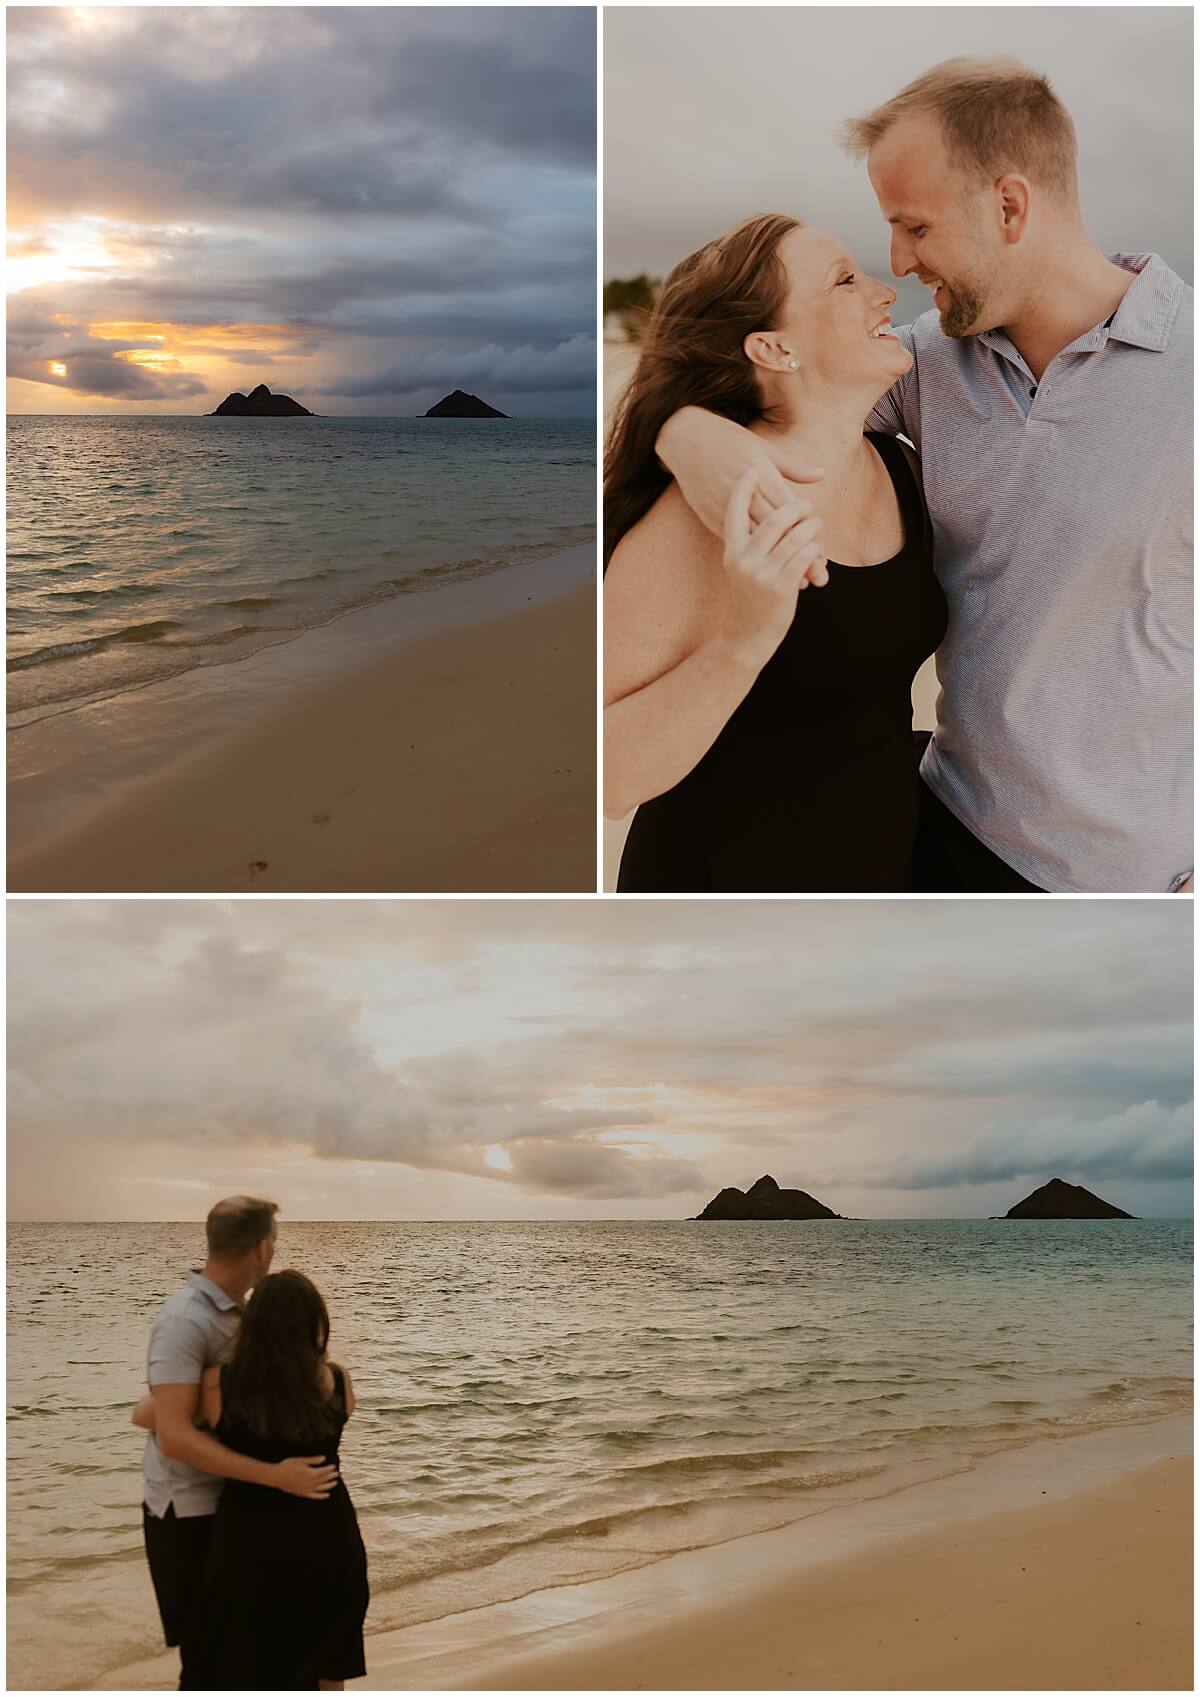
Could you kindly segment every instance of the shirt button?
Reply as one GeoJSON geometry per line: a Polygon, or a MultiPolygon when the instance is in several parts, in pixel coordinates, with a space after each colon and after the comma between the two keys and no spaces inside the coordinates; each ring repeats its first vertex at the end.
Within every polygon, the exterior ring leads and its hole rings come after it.
{"type": "Polygon", "coordinates": [[[1031,387],[1029,392],[1030,398],[1036,398],[1037,392],[1037,387],[1031,387]]]}

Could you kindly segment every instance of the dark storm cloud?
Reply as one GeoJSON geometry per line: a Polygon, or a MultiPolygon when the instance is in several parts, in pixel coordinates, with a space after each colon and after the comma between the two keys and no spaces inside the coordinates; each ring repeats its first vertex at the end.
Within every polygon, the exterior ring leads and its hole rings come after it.
{"type": "MultiPolygon", "coordinates": [[[[105,250],[102,264],[73,261],[61,279],[22,292],[47,314],[68,314],[79,322],[259,323],[304,326],[310,363],[295,378],[307,392],[381,399],[398,391],[376,384],[377,368],[423,336],[423,355],[495,346],[512,354],[528,343],[547,353],[594,325],[595,14],[583,8],[141,8],[25,9],[10,18],[8,153],[10,212],[20,257],[53,256],[85,235],[105,250]],[[354,338],[398,344],[372,350],[354,338]]],[[[19,377],[96,395],[149,394],[152,380],[110,375],[100,354],[52,380],[50,341],[25,340],[19,377]]],[[[546,381],[537,392],[573,397],[584,412],[594,373],[576,385],[546,381]]],[[[189,392],[181,378],[156,385],[160,398],[189,392]]],[[[267,348],[239,356],[244,364],[270,362],[267,348]]]]}
{"type": "Polygon", "coordinates": [[[489,385],[508,394],[531,393],[582,392],[593,383],[596,363],[596,343],[593,335],[581,335],[548,350],[525,346],[507,350],[494,345],[456,353],[445,351],[396,362],[368,380],[350,381],[325,392],[350,396],[381,395],[409,395],[433,387],[459,386],[466,381],[489,385]]]}
{"type": "Polygon", "coordinates": [[[12,199],[61,214],[88,212],[96,201],[142,219],[196,220],[223,207],[293,208],[381,216],[412,211],[460,210],[456,185],[480,164],[514,161],[591,171],[595,133],[594,15],[583,9],[485,8],[349,8],[96,9],[94,27],[82,27],[68,10],[14,11],[9,30],[9,170],[12,199]]]}

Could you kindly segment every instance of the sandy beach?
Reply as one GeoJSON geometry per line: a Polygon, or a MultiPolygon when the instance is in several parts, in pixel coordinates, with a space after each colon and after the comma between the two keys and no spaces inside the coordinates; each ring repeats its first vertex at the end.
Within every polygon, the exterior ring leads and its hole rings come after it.
{"type": "MultiPolygon", "coordinates": [[[[73,746],[9,780],[9,889],[20,891],[570,891],[595,889],[594,601],[588,548],[471,584],[361,611],[235,668],[218,669],[71,715],[73,746]],[[105,771],[114,713],[130,769],[105,771]],[[154,749],[129,754],[160,735],[169,755],[147,771],[154,749]]],[[[53,736],[52,725],[21,736],[53,736]]]]}
{"type": "Polygon", "coordinates": [[[706,1606],[588,1651],[549,1653],[501,1667],[477,1689],[1186,1689],[1191,1687],[1191,1463],[1164,1461],[1119,1482],[1059,1504],[986,1517],[967,1527],[950,1528],[764,1587],[751,1601],[706,1606]]]}
{"type": "MultiPolygon", "coordinates": [[[[455,1644],[452,1622],[369,1639],[367,1689],[1190,1689],[1192,1684],[1192,1462],[1190,1420],[1177,1419],[1126,1432],[1109,1431],[998,1454],[970,1472],[713,1549],[691,1552],[610,1580],[554,1591],[493,1611],[496,1643],[492,1653],[455,1644]]],[[[478,1646],[483,1621],[471,1628],[478,1646]]]]}

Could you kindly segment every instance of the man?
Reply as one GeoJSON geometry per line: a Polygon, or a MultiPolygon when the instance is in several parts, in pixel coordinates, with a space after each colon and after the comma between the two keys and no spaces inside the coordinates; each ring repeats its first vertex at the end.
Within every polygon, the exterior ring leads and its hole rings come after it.
{"type": "MultiPolygon", "coordinates": [[[[1192,291],[1155,255],[1105,257],[1090,240],[1079,213],[1074,126],[1045,79],[1010,60],[953,60],[935,67],[877,110],[845,126],[844,140],[867,169],[891,236],[892,271],[930,285],[935,308],[900,333],[915,362],[874,411],[867,425],[911,438],[921,456],[938,572],[950,605],[950,627],[938,655],[938,725],[923,756],[917,887],[937,891],[1158,891],[1191,889],[1191,445],[1192,291]]],[[[763,499],[774,506],[795,495],[781,472],[809,482],[815,476],[728,421],[687,408],[663,427],[658,452],[698,516],[719,534],[730,491],[755,466],[763,499]]]]}
{"type": "Polygon", "coordinates": [[[180,1690],[201,1688],[196,1672],[200,1621],[197,1607],[209,1536],[223,1478],[231,1478],[274,1487],[304,1498],[326,1498],[336,1482],[336,1469],[317,1457],[295,1457],[272,1465],[235,1452],[195,1426],[204,1370],[228,1358],[247,1292],[268,1271],[274,1248],[276,1203],[236,1195],[215,1204],[206,1221],[208,1257],[203,1269],[189,1272],[185,1286],[165,1302],[153,1323],[148,1354],[148,1381],[154,1400],[156,1429],[148,1435],[143,1458],[143,1522],[146,1551],[167,1645],[181,1647],[180,1690]]]}

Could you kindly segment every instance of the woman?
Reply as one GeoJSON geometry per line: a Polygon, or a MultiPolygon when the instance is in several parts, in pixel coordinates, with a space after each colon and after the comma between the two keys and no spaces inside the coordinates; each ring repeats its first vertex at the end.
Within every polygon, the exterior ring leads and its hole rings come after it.
{"type": "MultiPolygon", "coordinates": [[[[225,1483],[214,1520],[201,1609],[212,1628],[198,1684],[207,1690],[341,1689],[346,1680],[365,1675],[362,1628],[368,1601],[366,1557],[352,1501],[341,1478],[328,1498],[311,1500],[232,1480],[225,1483]]],[[[326,1360],[330,1320],[322,1297],[306,1275],[290,1270],[266,1276],[253,1288],[229,1363],[205,1372],[200,1411],[222,1444],[271,1462],[293,1454],[316,1455],[337,1465],[341,1433],[354,1408],[354,1393],[347,1370],[326,1360]]],[[[154,1426],[153,1397],[145,1397],[134,1413],[135,1424],[154,1426]]]]}
{"type": "Polygon", "coordinates": [[[863,431],[868,412],[912,363],[887,318],[895,290],[857,270],[837,239],[780,214],[752,218],[682,262],[663,286],[606,455],[605,720],[605,811],[617,818],[638,807],[622,857],[621,891],[892,891],[910,889],[919,795],[911,713],[912,678],[945,633],[947,605],[932,570],[915,457],[891,437],[863,431]],[[672,415],[691,404],[762,434],[777,456],[815,468],[797,498],[743,478],[729,504],[723,546],[694,516],[654,454],[659,431],[672,415]]]}

